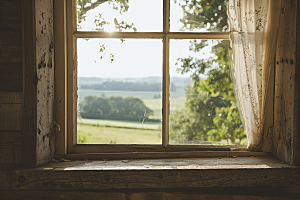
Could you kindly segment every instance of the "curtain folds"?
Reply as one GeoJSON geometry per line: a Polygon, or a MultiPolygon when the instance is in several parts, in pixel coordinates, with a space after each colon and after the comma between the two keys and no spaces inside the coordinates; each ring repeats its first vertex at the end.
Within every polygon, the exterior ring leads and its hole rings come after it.
{"type": "Polygon", "coordinates": [[[273,141],[267,140],[263,141],[264,135],[264,126],[265,116],[269,116],[266,112],[266,99],[269,86],[275,82],[270,82],[270,76],[271,70],[274,70],[278,27],[280,12],[279,8],[280,4],[280,0],[229,0],[228,7],[228,15],[231,31],[231,36],[233,52],[233,62],[234,60],[233,72],[235,80],[242,112],[244,118],[246,131],[248,138],[248,150],[260,151],[264,149],[263,145],[268,146],[272,144],[265,144],[273,141]]]}

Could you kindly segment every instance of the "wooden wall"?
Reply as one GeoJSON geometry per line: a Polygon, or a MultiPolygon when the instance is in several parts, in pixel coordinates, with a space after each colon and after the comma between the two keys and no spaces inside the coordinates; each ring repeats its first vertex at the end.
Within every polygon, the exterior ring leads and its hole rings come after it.
{"type": "Polygon", "coordinates": [[[22,166],[27,167],[34,167],[49,162],[54,156],[54,142],[55,138],[54,117],[54,44],[53,21],[53,0],[0,0],[0,167],[12,167],[14,168],[22,166]]]}
{"type": "Polygon", "coordinates": [[[22,161],[22,166],[28,168],[35,167],[49,162],[53,159],[55,148],[54,143],[55,139],[54,110],[54,44],[53,21],[53,0],[22,0],[23,18],[23,71],[24,75],[23,86],[23,108],[24,116],[23,120],[22,161]]]}
{"type": "Polygon", "coordinates": [[[273,154],[277,157],[290,164],[295,165],[300,165],[299,139],[300,135],[299,129],[300,125],[299,118],[299,105],[300,101],[299,94],[299,71],[300,65],[299,58],[299,24],[300,20],[299,9],[299,1],[295,0],[282,0],[279,24],[278,40],[277,44],[276,53],[275,80],[274,116],[273,150],[273,154]]]}
{"type": "Polygon", "coordinates": [[[0,167],[2,166],[17,167],[21,165],[22,157],[21,153],[22,147],[22,90],[22,78],[23,74],[22,69],[22,0],[1,0],[0,3],[0,167]]]}

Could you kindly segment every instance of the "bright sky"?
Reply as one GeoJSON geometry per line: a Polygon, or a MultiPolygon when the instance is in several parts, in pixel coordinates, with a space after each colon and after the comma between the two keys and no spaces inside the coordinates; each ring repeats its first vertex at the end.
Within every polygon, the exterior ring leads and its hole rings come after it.
{"type": "MultiPolygon", "coordinates": [[[[78,77],[96,77],[109,78],[107,77],[124,78],[146,77],[153,76],[162,76],[162,40],[152,39],[126,39],[123,43],[118,39],[91,39],[87,41],[83,39],[78,39],[78,77]],[[99,52],[100,45],[105,44],[105,54],[99,52]],[[110,56],[112,52],[115,60],[111,63],[110,56]],[[103,59],[99,60],[102,55],[103,59]]],[[[162,31],[162,0],[129,0],[129,10],[121,15],[118,11],[112,9],[112,4],[105,3],[87,13],[86,21],[81,23],[82,30],[86,31],[90,31],[96,28],[94,22],[95,16],[101,13],[105,20],[110,22],[110,27],[105,31],[115,31],[113,19],[117,18],[118,22],[124,21],[130,24],[133,22],[138,31],[162,31]]],[[[191,74],[182,75],[177,73],[175,64],[178,58],[193,56],[197,55],[189,50],[189,40],[171,40],[170,45],[170,76],[187,77],[191,74]]],[[[171,1],[171,31],[179,31],[183,24],[179,21],[182,17],[182,11],[178,4],[176,5],[171,1]]]]}

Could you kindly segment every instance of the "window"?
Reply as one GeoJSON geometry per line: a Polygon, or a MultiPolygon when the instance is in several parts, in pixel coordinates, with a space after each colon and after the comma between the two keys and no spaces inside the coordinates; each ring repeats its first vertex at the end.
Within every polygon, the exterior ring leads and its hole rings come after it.
{"type": "Polygon", "coordinates": [[[66,75],[67,101],[66,130],[68,139],[64,138],[68,153],[101,153],[110,152],[184,151],[209,149],[214,150],[227,150],[231,147],[240,147],[247,140],[242,125],[234,98],[234,90],[230,76],[229,66],[230,62],[230,46],[226,12],[226,1],[221,0],[215,4],[198,2],[165,0],[145,1],[138,0],[120,1],[93,1],[89,2],[69,0],[67,4],[67,70],[66,75]],[[101,129],[106,138],[89,139],[94,129],[99,133],[101,129]],[[104,134],[103,128],[111,129],[104,134]],[[118,17],[109,15],[117,12],[118,17]],[[119,132],[119,136],[114,135],[119,132]]]}

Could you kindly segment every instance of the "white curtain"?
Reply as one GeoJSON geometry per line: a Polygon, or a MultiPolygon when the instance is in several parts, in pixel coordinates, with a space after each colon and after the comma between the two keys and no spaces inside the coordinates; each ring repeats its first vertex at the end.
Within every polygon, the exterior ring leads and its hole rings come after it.
{"type": "Polygon", "coordinates": [[[269,82],[270,72],[274,66],[275,52],[275,48],[270,48],[274,42],[276,46],[278,23],[278,17],[274,16],[277,12],[278,9],[274,9],[280,4],[277,0],[229,0],[228,9],[228,15],[230,23],[234,65],[233,68],[241,108],[245,123],[245,127],[248,138],[248,149],[257,151],[262,150],[263,140],[263,127],[264,119],[266,115],[265,110],[265,102],[267,90],[269,82]],[[275,17],[277,19],[271,19],[275,17]]]}

